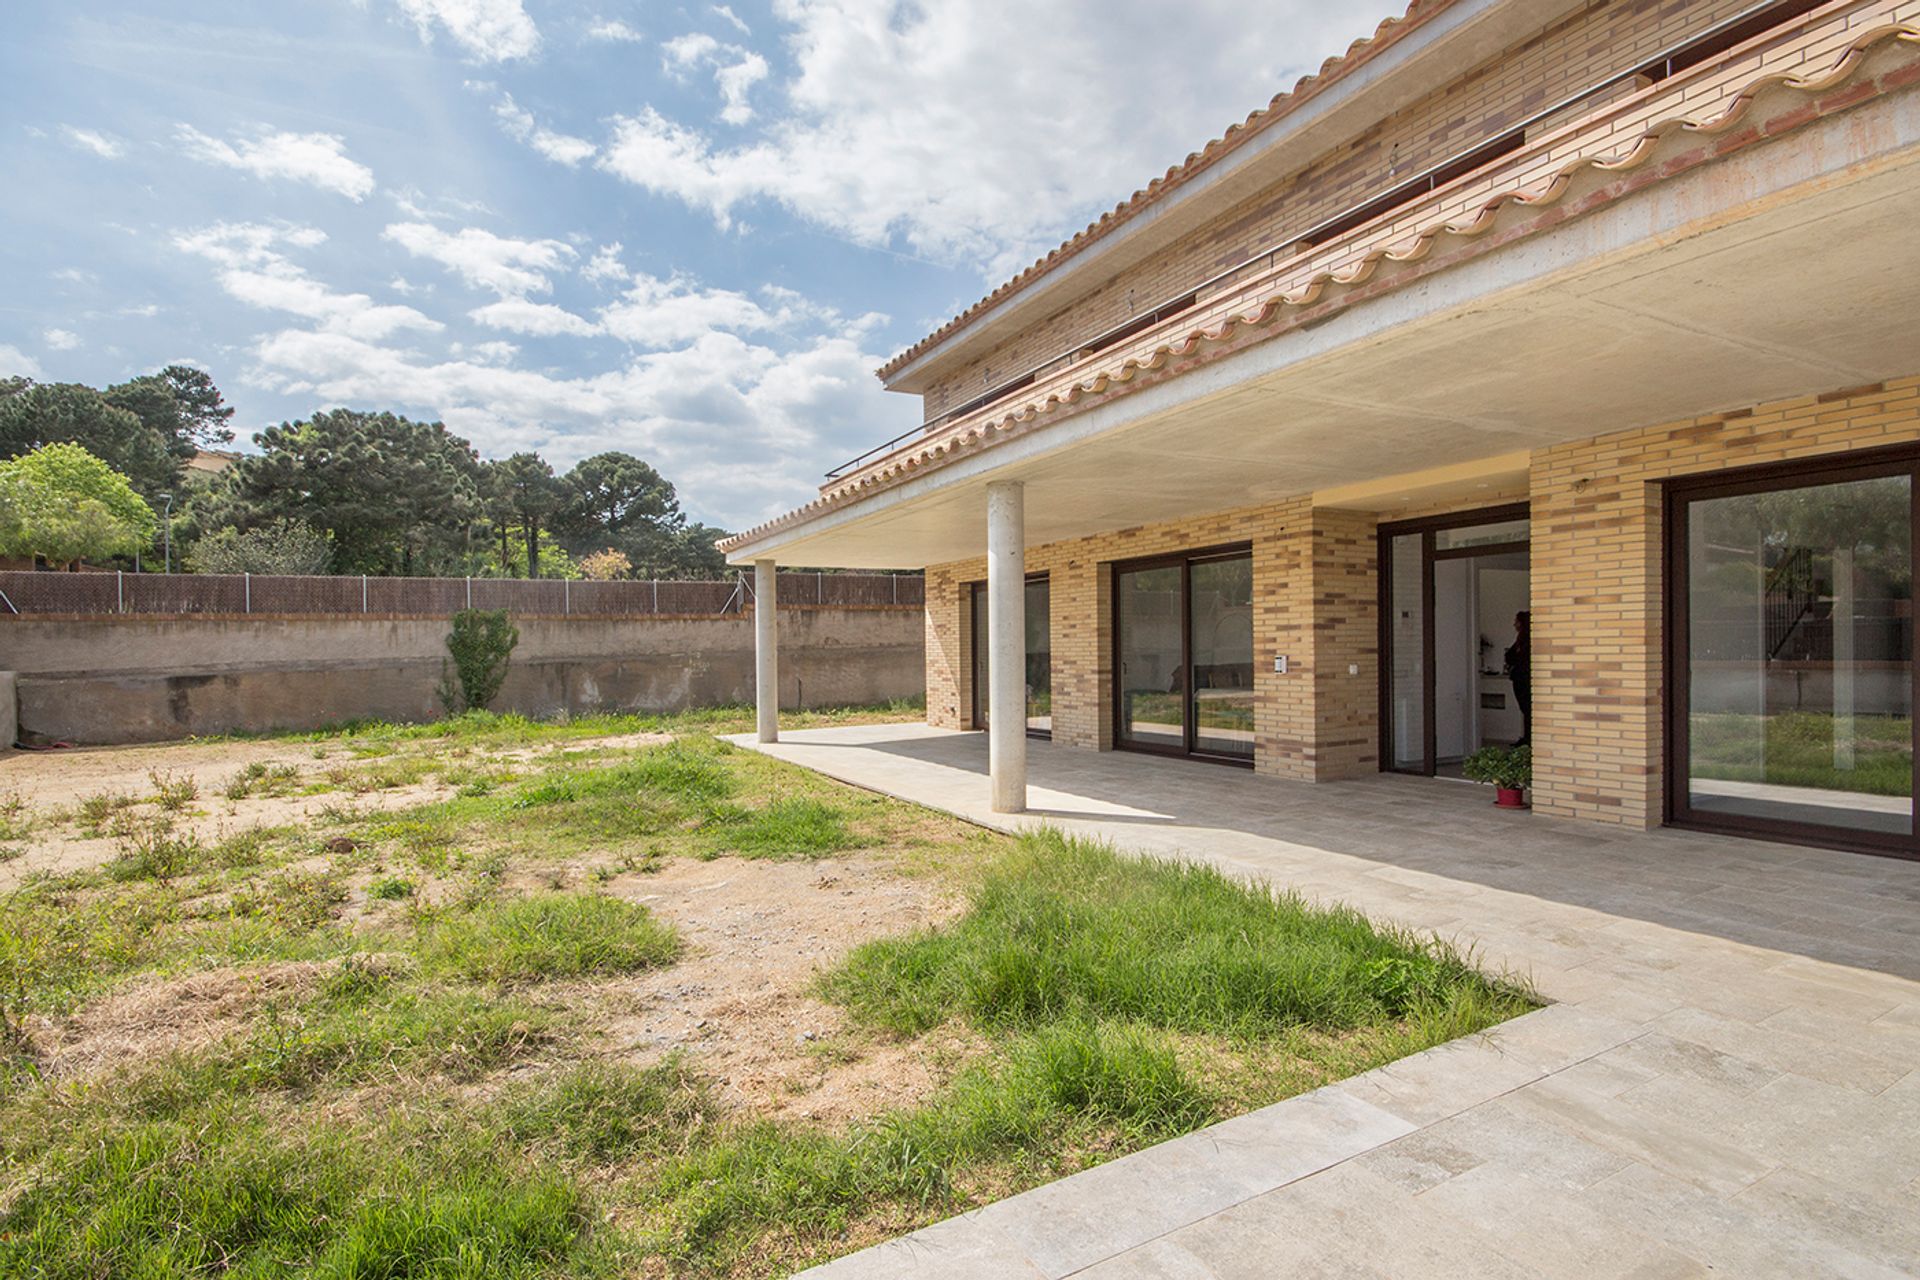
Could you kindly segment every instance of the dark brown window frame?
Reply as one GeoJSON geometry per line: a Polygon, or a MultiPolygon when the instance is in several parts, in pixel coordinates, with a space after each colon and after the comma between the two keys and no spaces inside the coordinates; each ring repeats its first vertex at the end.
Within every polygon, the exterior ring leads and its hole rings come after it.
{"type": "Polygon", "coordinates": [[[1379,660],[1378,717],[1377,723],[1379,771],[1409,776],[1432,777],[1437,775],[1435,714],[1436,691],[1433,563],[1437,560],[1531,551],[1531,541],[1486,544],[1467,548],[1437,549],[1435,534],[1445,530],[1531,518],[1530,503],[1524,501],[1418,518],[1384,523],[1377,527],[1378,648],[1379,660]],[[1414,535],[1421,536],[1422,618],[1422,693],[1423,719],[1422,767],[1417,770],[1395,766],[1391,748],[1393,659],[1391,601],[1392,584],[1391,547],[1395,538],[1414,535]]]}
{"type": "MultiPolygon", "coordinates": [[[[982,604],[986,598],[987,584],[985,580],[972,580],[967,585],[969,589],[968,635],[969,639],[969,681],[971,688],[969,727],[977,732],[987,729],[986,696],[978,678],[979,664],[977,650],[979,637],[976,618],[982,615],[982,604]]],[[[1023,575],[1023,588],[1037,581],[1049,582],[1049,694],[1052,688],[1051,606],[1050,571],[1035,571],[1023,575]]],[[[1038,740],[1052,740],[1051,729],[1039,729],[1028,725],[1025,730],[1027,738],[1038,740]]]]}
{"type": "MultiPolygon", "coordinates": [[[[1254,756],[1238,756],[1195,749],[1196,729],[1190,710],[1192,679],[1191,571],[1192,565],[1253,556],[1251,540],[1109,562],[1106,568],[1110,599],[1111,683],[1111,723],[1114,750],[1196,761],[1253,770],[1258,752],[1257,739],[1254,756]],[[1181,569],[1181,666],[1183,674],[1182,747],[1176,748],[1129,742],[1124,731],[1125,697],[1120,647],[1121,641],[1120,574],[1174,567],[1181,569]]],[[[1256,643],[1255,663],[1257,680],[1258,656],[1256,643]]]]}
{"type": "MultiPolygon", "coordinates": [[[[1661,682],[1663,822],[1669,827],[1920,861],[1920,805],[1915,806],[1914,824],[1905,837],[1790,821],[1723,814],[1700,815],[1686,802],[1691,790],[1686,765],[1690,752],[1686,711],[1690,704],[1687,507],[1695,501],[1905,474],[1910,477],[1910,538],[1920,538],[1920,446],[1895,446],[1669,478],[1659,483],[1662,501],[1663,677],[1661,682]]],[[[1920,663],[1909,653],[1910,711],[1920,713],[1920,663]]],[[[1913,746],[1920,760],[1920,714],[1915,714],[1913,746]]]]}

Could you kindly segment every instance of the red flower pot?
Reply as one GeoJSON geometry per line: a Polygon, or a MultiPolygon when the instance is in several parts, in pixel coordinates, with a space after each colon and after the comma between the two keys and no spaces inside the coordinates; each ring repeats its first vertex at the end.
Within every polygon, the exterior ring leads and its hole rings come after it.
{"type": "Polygon", "coordinates": [[[1508,809],[1524,809],[1528,807],[1524,798],[1524,791],[1519,788],[1501,786],[1496,788],[1496,807],[1508,809]]]}

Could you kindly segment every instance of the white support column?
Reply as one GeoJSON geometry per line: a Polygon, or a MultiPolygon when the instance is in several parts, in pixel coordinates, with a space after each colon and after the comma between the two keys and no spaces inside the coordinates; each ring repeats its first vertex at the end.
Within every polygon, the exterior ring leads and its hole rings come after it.
{"type": "Polygon", "coordinates": [[[777,742],[779,692],[777,654],[778,636],[776,563],[771,560],[758,560],[754,562],[755,582],[754,617],[755,621],[756,703],[757,738],[760,743],[777,742]]]}
{"type": "Polygon", "coordinates": [[[1017,814],[1027,808],[1026,754],[1024,490],[1019,482],[998,482],[987,486],[988,557],[987,576],[989,694],[988,711],[992,811],[1017,814]]]}

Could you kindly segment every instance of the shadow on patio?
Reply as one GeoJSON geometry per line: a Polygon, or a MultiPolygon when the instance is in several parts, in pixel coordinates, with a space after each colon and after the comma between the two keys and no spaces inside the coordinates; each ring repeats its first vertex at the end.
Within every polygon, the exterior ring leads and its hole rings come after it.
{"type": "MultiPolygon", "coordinates": [[[[1493,809],[1488,791],[1457,782],[1382,775],[1348,782],[1308,785],[1192,761],[1029,743],[1030,812],[1010,820],[987,810],[986,736],[897,723],[788,733],[770,752],[839,779],[1009,829],[1043,822],[1145,852],[1201,859],[1475,945],[1489,961],[1534,974],[1550,997],[1561,983],[1546,980],[1550,973],[1664,975],[1689,987],[1711,980],[1718,967],[1708,958],[1676,951],[1662,929],[1908,978],[1920,978],[1920,864],[1849,853],[1673,831],[1635,832],[1493,809]]],[[[1751,972],[1751,957],[1733,968],[1751,972]]]]}

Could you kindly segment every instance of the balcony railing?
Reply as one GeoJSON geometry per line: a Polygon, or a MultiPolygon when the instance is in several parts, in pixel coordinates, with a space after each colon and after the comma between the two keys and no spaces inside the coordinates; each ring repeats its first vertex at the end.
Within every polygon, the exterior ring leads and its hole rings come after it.
{"type": "Polygon", "coordinates": [[[1310,301],[1326,283],[1361,279],[1381,257],[1406,257],[1441,226],[1473,224],[1497,200],[1518,193],[1539,197],[1582,163],[1627,161],[1658,127],[1679,120],[1708,124],[1725,116],[1756,83],[1777,76],[1816,76],[1835,69],[1863,36],[1880,28],[1920,21],[1920,0],[1855,0],[1851,3],[1774,0],[1748,9],[1559,103],[1435,166],[1217,275],[1175,301],[1192,305],[1150,307],[1166,317],[1139,327],[1129,320],[1122,341],[1077,345],[959,410],[888,441],[828,473],[823,495],[854,488],[885,474],[899,461],[967,435],[1023,406],[1045,404],[1134,362],[1144,364],[1170,342],[1258,311],[1275,300],[1310,301]]]}

